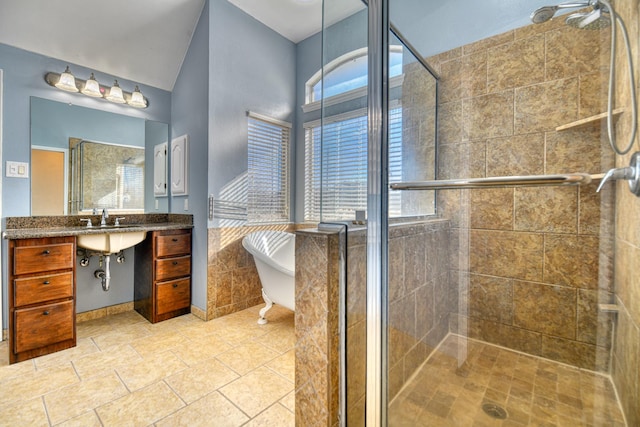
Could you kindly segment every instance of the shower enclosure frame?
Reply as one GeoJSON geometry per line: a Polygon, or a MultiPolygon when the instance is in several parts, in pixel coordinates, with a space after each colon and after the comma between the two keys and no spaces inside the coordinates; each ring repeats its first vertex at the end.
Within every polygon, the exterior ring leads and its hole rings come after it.
{"type": "Polygon", "coordinates": [[[388,107],[389,93],[388,89],[389,61],[388,49],[389,29],[389,0],[369,0],[367,4],[368,8],[368,104],[367,108],[368,120],[368,166],[367,177],[368,199],[366,261],[367,269],[366,292],[366,408],[365,418],[367,426],[378,426],[387,425],[387,374],[386,369],[387,353],[385,344],[387,337],[388,311],[386,306],[388,283],[388,143],[388,107]]]}
{"type": "MultiPolygon", "coordinates": [[[[388,391],[387,365],[388,349],[387,330],[389,319],[387,301],[389,280],[388,273],[389,256],[388,251],[388,219],[387,212],[389,189],[387,181],[388,159],[386,155],[388,147],[386,130],[388,113],[388,54],[388,36],[390,29],[388,0],[368,1],[368,27],[369,65],[368,106],[369,128],[368,199],[369,221],[367,231],[367,262],[366,305],[367,319],[366,346],[367,350],[366,383],[366,417],[367,425],[388,425],[387,411],[388,391]]],[[[602,179],[602,173],[588,178],[602,179]]],[[[488,180],[484,178],[477,181],[488,180]]]]}
{"type": "MultiPolygon", "coordinates": [[[[389,63],[388,50],[389,34],[392,29],[389,19],[389,0],[368,0],[367,4],[368,42],[368,104],[367,108],[368,122],[368,164],[367,171],[368,213],[366,253],[366,379],[365,415],[366,424],[372,426],[384,426],[388,424],[388,374],[387,370],[388,352],[388,336],[389,316],[387,303],[388,299],[389,276],[388,229],[389,221],[387,213],[389,192],[387,173],[389,167],[387,151],[388,147],[388,123],[389,103],[388,68],[389,63]]],[[[589,178],[595,180],[603,178],[603,173],[589,174],[589,178]]],[[[540,178],[535,176],[498,177],[501,178],[540,178]]],[[[546,174],[545,179],[555,177],[546,174]]],[[[489,181],[487,187],[496,184],[489,181]]],[[[512,184],[522,186],[522,182],[512,184]]],[[[554,181],[548,185],[558,185],[554,181]]],[[[478,181],[487,181],[486,177],[478,181]]],[[[537,181],[535,186],[541,185],[537,181]]]]}

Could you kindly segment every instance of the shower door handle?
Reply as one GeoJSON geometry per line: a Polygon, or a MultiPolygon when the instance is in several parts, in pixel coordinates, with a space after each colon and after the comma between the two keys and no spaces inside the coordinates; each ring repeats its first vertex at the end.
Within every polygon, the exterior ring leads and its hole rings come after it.
{"type": "Polygon", "coordinates": [[[619,168],[615,168],[608,171],[602,179],[596,191],[599,192],[607,181],[624,179],[628,181],[630,190],[635,196],[640,196],[640,152],[637,152],[632,155],[629,167],[619,168]]]}

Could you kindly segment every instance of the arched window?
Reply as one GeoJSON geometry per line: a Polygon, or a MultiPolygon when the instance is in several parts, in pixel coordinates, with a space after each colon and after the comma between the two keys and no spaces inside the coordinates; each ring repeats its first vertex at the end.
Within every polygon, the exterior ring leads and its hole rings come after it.
{"type": "MultiPolygon", "coordinates": [[[[367,122],[366,99],[368,72],[367,47],[344,54],[328,64],[308,81],[306,87],[306,104],[303,108],[305,112],[318,110],[322,99],[325,107],[331,107],[331,114],[321,120],[305,122],[305,204],[304,217],[306,221],[320,221],[354,219],[356,211],[367,209],[367,122]]],[[[395,96],[390,106],[390,179],[400,181],[402,170],[402,111],[399,97],[395,96]]],[[[403,46],[397,45],[390,50],[390,67],[391,87],[398,87],[402,84],[403,72],[403,46]]],[[[401,216],[401,197],[399,193],[390,196],[390,215],[401,216]]]]}
{"type": "MultiPolygon", "coordinates": [[[[324,97],[325,99],[356,90],[367,86],[368,66],[367,47],[354,50],[335,59],[326,65],[309,79],[306,85],[306,103],[308,104],[319,101],[324,97]]],[[[403,50],[402,46],[391,46],[389,57],[391,78],[402,75],[402,70],[403,50]]]]}

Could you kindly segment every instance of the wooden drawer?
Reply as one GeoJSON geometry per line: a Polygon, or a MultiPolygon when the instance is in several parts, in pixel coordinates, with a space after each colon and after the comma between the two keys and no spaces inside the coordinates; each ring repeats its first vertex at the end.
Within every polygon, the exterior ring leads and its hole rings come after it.
{"type": "Polygon", "coordinates": [[[34,277],[20,278],[14,280],[14,306],[18,307],[26,305],[58,299],[73,297],[73,271],[63,273],[46,275],[34,277]]]}
{"type": "Polygon", "coordinates": [[[162,257],[191,254],[191,232],[182,232],[179,234],[156,235],[156,257],[162,257]]]}
{"type": "Polygon", "coordinates": [[[161,283],[157,283],[156,306],[156,315],[160,315],[181,309],[189,307],[191,302],[190,291],[190,278],[161,283]]]}
{"type": "Polygon", "coordinates": [[[73,268],[74,252],[74,243],[62,243],[60,244],[54,244],[34,246],[22,246],[14,248],[13,265],[13,275],[28,274],[56,270],[73,268]]]}
{"type": "Polygon", "coordinates": [[[14,315],[15,333],[14,348],[14,352],[18,353],[34,349],[74,338],[74,324],[73,317],[74,305],[72,300],[53,304],[44,305],[32,308],[15,310],[14,315]]]}
{"type": "Polygon", "coordinates": [[[191,256],[185,256],[183,257],[179,257],[156,260],[156,281],[164,281],[181,277],[189,276],[191,273],[191,256]]]}

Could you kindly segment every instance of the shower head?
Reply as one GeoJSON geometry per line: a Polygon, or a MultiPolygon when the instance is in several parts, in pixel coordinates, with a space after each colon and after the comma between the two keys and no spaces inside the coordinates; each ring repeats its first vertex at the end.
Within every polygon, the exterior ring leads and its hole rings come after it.
{"type": "Polygon", "coordinates": [[[587,12],[576,12],[567,17],[565,21],[567,25],[578,29],[599,30],[607,27],[611,25],[611,19],[609,14],[603,12],[602,8],[595,8],[594,10],[587,12]]]}
{"type": "Polygon", "coordinates": [[[551,19],[555,14],[558,9],[558,6],[544,6],[531,13],[530,17],[533,23],[537,24],[545,22],[551,19]]]}
{"type": "Polygon", "coordinates": [[[562,3],[558,5],[552,6],[544,6],[534,11],[530,16],[533,23],[538,24],[545,22],[551,19],[555,15],[557,11],[561,9],[572,8],[578,8],[590,6],[595,0],[588,0],[590,1],[562,3]]]}

